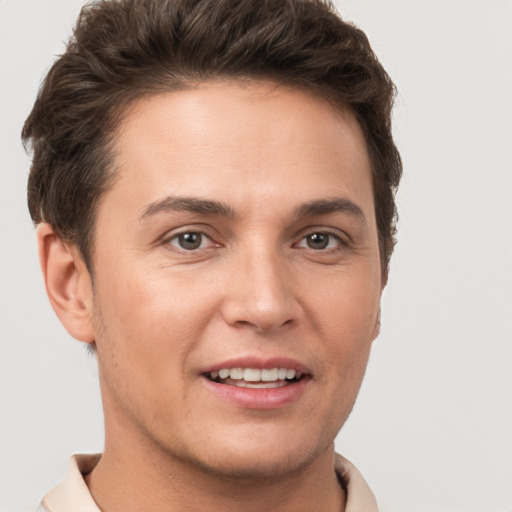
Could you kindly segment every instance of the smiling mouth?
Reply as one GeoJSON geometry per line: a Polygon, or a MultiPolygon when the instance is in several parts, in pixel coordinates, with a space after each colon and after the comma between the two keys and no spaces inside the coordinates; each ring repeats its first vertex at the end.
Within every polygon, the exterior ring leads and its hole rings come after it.
{"type": "Polygon", "coordinates": [[[284,387],[290,385],[303,379],[305,375],[301,372],[294,369],[284,368],[261,369],[249,368],[225,368],[218,371],[209,372],[205,374],[206,378],[217,383],[232,386],[256,389],[268,389],[284,387]]]}

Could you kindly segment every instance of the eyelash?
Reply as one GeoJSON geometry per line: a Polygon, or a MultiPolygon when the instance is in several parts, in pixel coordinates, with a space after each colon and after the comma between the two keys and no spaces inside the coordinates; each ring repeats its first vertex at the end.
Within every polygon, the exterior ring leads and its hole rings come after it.
{"type": "MultiPolygon", "coordinates": [[[[171,243],[174,240],[179,241],[180,237],[184,237],[188,235],[199,235],[200,239],[200,245],[202,245],[205,240],[203,239],[211,240],[209,241],[213,242],[212,238],[208,236],[208,235],[201,231],[193,230],[189,230],[187,231],[183,231],[175,234],[163,240],[166,245],[172,245],[181,251],[185,252],[189,252],[191,253],[200,250],[204,250],[208,248],[201,247],[189,249],[175,245],[171,243]]],[[[218,246],[221,244],[212,244],[218,246]]]]}
{"type": "MultiPolygon", "coordinates": [[[[214,242],[212,238],[202,231],[196,230],[189,230],[173,234],[172,236],[168,237],[163,240],[164,244],[170,245],[183,252],[192,253],[209,249],[211,247],[200,247],[204,242],[208,240],[215,246],[219,247],[221,245],[214,242]],[[188,236],[186,235],[199,235],[199,247],[185,248],[179,246],[180,238],[188,236]],[[171,242],[177,241],[176,245],[171,242]]],[[[302,247],[302,248],[311,250],[318,254],[332,254],[340,251],[349,246],[348,242],[341,237],[336,233],[326,230],[318,230],[316,231],[311,231],[300,238],[299,242],[295,243],[293,247],[301,248],[299,244],[303,243],[308,244],[307,239],[316,235],[329,237],[326,248],[302,247]],[[333,239],[336,243],[336,247],[327,247],[332,243],[333,239]]]]}
{"type": "Polygon", "coordinates": [[[304,241],[307,245],[307,238],[316,235],[324,236],[329,237],[327,245],[329,245],[333,240],[337,243],[335,247],[330,247],[317,249],[312,247],[306,247],[304,248],[312,250],[316,253],[329,254],[333,254],[338,252],[348,247],[349,243],[345,240],[338,234],[328,230],[316,230],[308,233],[302,237],[296,246],[304,241]]]}

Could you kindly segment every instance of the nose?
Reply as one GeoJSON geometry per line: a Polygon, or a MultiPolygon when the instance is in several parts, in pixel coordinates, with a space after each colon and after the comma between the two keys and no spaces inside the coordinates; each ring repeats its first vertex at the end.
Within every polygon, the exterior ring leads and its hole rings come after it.
{"type": "Polygon", "coordinates": [[[222,314],[224,319],[229,325],[237,327],[247,327],[259,332],[273,332],[285,326],[290,326],[298,322],[302,312],[302,308],[294,291],[294,281],[293,274],[279,255],[276,250],[269,249],[265,251],[252,252],[240,258],[241,262],[231,269],[229,280],[226,290],[226,295],[222,305],[222,314]]]}

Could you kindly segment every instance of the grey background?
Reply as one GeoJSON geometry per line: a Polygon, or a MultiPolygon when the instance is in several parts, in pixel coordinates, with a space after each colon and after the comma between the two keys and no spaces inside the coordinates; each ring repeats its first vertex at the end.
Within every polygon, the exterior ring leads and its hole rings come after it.
{"type": "MultiPolygon", "coordinates": [[[[341,14],[367,31],[376,51],[401,91],[395,114],[395,133],[405,164],[405,176],[398,198],[400,212],[399,241],[393,260],[390,282],[384,296],[382,334],[376,342],[358,404],[337,441],[337,449],[356,463],[374,490],[384,512],[511,512],[511,419],[512,216],[511,199],[512,137],[512,1],[500,0],[338,0],[341,14]]],[[[0,203],[1,241],[1,376],[0,509],[5,512],[32,510],[44,492],[63,476],[69,455],[79,452],[94,452],[102,450],[102,415],[94,361],[65,333],[47,302],[37,261],[35,236],[25,205],[25,188],[29,161],[21,146],[18,134],[33,102],[39,82],[67,38],[82,0],[0,0],[1,96],[1,192],[0,203]]]]}

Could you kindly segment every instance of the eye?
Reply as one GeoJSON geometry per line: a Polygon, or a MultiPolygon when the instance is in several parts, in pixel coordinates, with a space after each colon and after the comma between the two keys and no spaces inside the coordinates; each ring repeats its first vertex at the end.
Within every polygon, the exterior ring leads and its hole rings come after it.
{"type": "Polygon", "coordinates": [[[343,243],[341,239],[337,236],[333,234],[324,232],[314,232],[304,237],[297,245],[297,247],[307,248],[315,250],[326,250],[339,248],[343,243]]]}
{"type": "Polygon", "coordinates": [[[187,251],[192,251],[205,248],[214,244],[211,239],[203,233],[190,231],[177,234],[172,237],[168,239],[167,243],[182,250],[187,251]]]}

